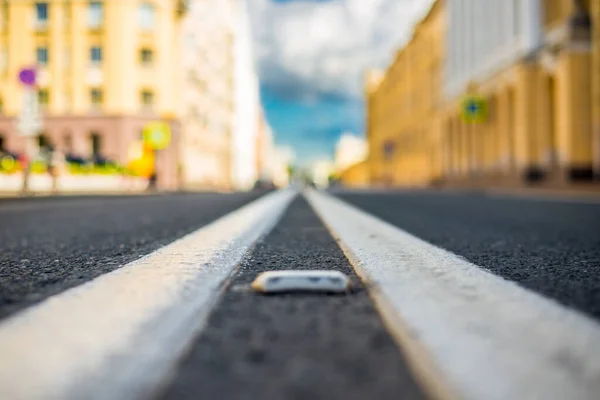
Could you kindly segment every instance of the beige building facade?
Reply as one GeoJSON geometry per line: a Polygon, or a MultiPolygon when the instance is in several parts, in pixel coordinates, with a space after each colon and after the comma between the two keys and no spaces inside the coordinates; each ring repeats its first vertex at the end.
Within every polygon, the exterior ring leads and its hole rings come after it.
{"type": "MultiPolygon", "coordinates": [[[[37,1],[19,0],[0,1],[0,130],[3,148],[13,152],[24,151],[24,140],[16,132],[15,119],[20,111],[24,90],[17,78],[20,68],[33,67],[37,69],[37,90],[45,124],[38,137],[39,145],[50,143],[63,152],[85,158],[95,157],[113,160],[124,164],[127,160],[127,149],[130,144],[141,139],[141,132],[146,123],[159,119],[166,120],[172,124],[174,144],[178,141],[181,133],[178,117],[180,97],[177,82],[179,64],[172,61],[179,58],[177,43],[181,21],[187,11],[185,1],[147,0],[98,1],[60,0],[37,1]]],[[[160,182],[166,187],[175,186],[177,146],[172,146],[159,157],[160,182]]]]}
{"type": "Polygon", "coordinates": [[[403,48],[398,50],[391,64],[382,76],[376,72],[369,74],[366,88],[367,106],[368,176],[374,186],[422,186],[435,179],[440,173],[440,157],[438,144],[440,139],[440,118],[438,112],[443,87],[441,80],[445,52],[444,39],[446,27],[446,0],[437,0],[415,27],[413,35],[403,48]]]}
{"type": "Polygon", "coordinates": [[[184,185],[191,189],[205,188],[224,189],[232,189],[233,144],[232,140],[235,120],[235,89],[234,82],[235,66],[236,26],[240,10],[237,0],[206,0],[190,2],[189,10],[182,25],[182,39],[181,46],[183,67],[182,76],[184,80],[182,96],[183,104],[181,116],[182,138],[180,145],[180,169],[184,185]]]}

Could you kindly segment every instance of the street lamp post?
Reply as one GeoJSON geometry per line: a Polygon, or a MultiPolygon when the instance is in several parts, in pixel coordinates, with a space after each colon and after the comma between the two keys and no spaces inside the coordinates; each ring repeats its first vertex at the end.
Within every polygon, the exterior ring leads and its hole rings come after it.
{"type": "Polygon", "coordinates": [[[23,68],[19,73],[19,80],[24,88],[24,92],[23,105],[17,121],[17,129],[20,135],[24,137],[25,141],[25,153],[28,159],[26,167],[23,176],[22,195],[28,195],[30,183],[29,181],[33,162],[35,158],[37,146],[35,140],[35,134],[41,130],[42,126],[42,120],[40,115],[36,89],[35,90],[36,80],[36,73],[35,68],[23,68]]]}

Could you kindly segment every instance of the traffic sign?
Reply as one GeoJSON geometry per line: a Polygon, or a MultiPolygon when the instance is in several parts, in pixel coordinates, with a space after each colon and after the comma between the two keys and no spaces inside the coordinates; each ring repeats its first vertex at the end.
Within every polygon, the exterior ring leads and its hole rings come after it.
{"type": "Polygon", "coordinates": [[[17,121],[17,128],[19,133],[23,136],[34,136],[43,128],[43,122],[39,111],[39,107],[36,90],[29,88],[24,92],[23,101],[23,105],[17,121]]]}
{"type": "Polygon", "coordinates": [[[143,142],[155,150],[161,150],[166,148],[169,146],[171,139],[171,133],[170,126],[164,122],[152,122],[146,125],[143,130],[143,142]]]}
{"type": "Polygon", "coordinates": [[[384,156],[387,160],[391,159],[394,153],[396,148],[396,143],[391,140],[386,140],[383,147],[384,152],[384,156]]]}
{"type": "Polygon", "coordinates": [[[468,96],[463,100],[462,105],[462,115],[463,119],[467,122],[473,122],[475,123],[482,122],[486,121],[488,109],[486,100],[480,97],[476,96],[468,96]]]}
{"type": "Polygon", "coordinates": [[[128,154],[128,160],[127,167],[139,176],[150,177],[155,169],[155,152],[147,148],[142,141],[135,141],[129,145],[128,154]]]}
{"type": "Polygon", "coordinates": [[[21,83],[27,86],[35,86],[36,82],[36,70],[33,68],[24,68],[22,69],[21,69],[18,76],[21,83]]]}

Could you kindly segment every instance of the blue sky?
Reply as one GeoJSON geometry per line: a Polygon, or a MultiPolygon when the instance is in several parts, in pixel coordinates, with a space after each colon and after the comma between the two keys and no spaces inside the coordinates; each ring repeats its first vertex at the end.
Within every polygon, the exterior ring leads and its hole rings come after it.
{"type": "Polygon", "coordinates": [[[277,144],[294,148],[297,159],[302,163],[309,163],[315,159],[331,158],[337,141],[340,135],[345,132],[362,133],[364,124],[364,110],[362,98],[356,97],[339,97],[323,95],[311,101],[300,99],[283,97],[268,87],[263,85],[261,89],[262,102],[268,119],[276,135],[277,144]]]}
{"type": "Polygon", "coordinates": [[[366,70],[373,67],[380,68],[388,64],[396,50],[408,37],[414,23],[426,10],[432,0],[248,0],[252,24],[255,56],[261,85],[261,95],[267,118],[275,133],[276,144],[292,147],[295,151],[298,163],[306,165],[317,159],[332,158],[335,145],[341,134],[350,132],[361,137],[364,133],[363,81],[366,70]]]}

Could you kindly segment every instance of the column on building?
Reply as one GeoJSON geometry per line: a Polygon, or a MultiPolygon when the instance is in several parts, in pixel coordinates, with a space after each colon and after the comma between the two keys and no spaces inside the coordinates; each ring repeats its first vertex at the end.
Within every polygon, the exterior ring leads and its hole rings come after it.
{"type": "Polygon", "coordinates": [[[516,164],[518,170],[524,172],[538,169],[541,161],[538,137],[538,131],[539,127],[537,119],[538,107],[537,103],[538,97],[538,68],[536,64],[526,62],[518,67],[516,72],[515,111],[516,113],[515,118],[516,124],[514,138],[514,145],[516,164]]]}
{"type": "Polygon", "coordinates": [[[495,130],[494,121],[492,112],[493,104],[492,96],[490,96],[486,99],[488,106],[488,114],[485,126],[485,159],[484,166],[486,173],[491,173],[493,170],[495,159],[495,136],[494,138],[495,130]]]}
{"type": "Polygon", "coordinates": [[[454,159],[454,175],[459,178],[463,173],[463,165],[462,144],[463,140],[462,135],[462,129],[461,122],[458,116],[455,114],[452,119],[453,129],[453,135],[454,141],[453,145],[454,159]]]}
{"type": "MultiPolygon", "coordinates": [[[[480,167],[483,173],[485,174],[489,173],[492,156],[491,151],[492,150],[490,145],[491,141],[491,122],[487,119],[481,126],[480,132],[481,136],[482,158],[482,162],[480,167]]],[[[489,98],[485,100],[489,105],[489,98]]]]}
{"type": "Polygon", "coordinates": [[[498,113],[497,111],[498,119],[498,125],[499,133],[498,131],[499,165],[499,170],[504,174],[510,172],[511,145],[510,134],[511,136],[512,122],[510,96],[509,89],[505,88],[501,88],[498,94],[498,113]]]}
{"type": "Polygon", "coordinates": [[[455,114],[452,120],[453,126],[453,135],[454,141],[453,145],[454,151],[454,175],[458,177],[462,176],[464,172],[463,142],[463,133],[462,124],[460,118],[455,114]]]}
{"type": "Polygon", "coordinates": [[[537,135],[536,145],[539,149],[540,165],[546,173],[552,172],[555,166],[554,157],[556,146],[556,111],[555,96],[556,94],[554,73],[541,67],[537,77],[537,135]]]}
{"type": "Polygon", "coordinates": [[[65,9],[58,4],[54,4],[50,8],[50,17],[52,21],[62,21],[64,24],[54,26],[50,32],[50,43],[49,47],[51,63],[50,66],[50,74],[52,82],[52,86],[54,91],[54,100],[51,104],[51,112],[56,113],[63,113],[65,105],[65,93],[66,87],[65,80],[65,57],[64,59],[65,47],[64,32],[66,28],[64,27],[65,19],[65,9]]]}
{"type": "Polygon", "coordinates": [[[565,49],[559,56],[559,61],[557,81],[559,94],[557,99],[559,113],[558,130],[557,134],[559,159],[569,179],[586,179],[592,176],[592,148],[591,105],[591,92],[589,78],[591,74],[589,52],[585,49],[579,48],[575,43],[571,49],[565,49]]]}
{"type": "Polygon", "coordinates": [[[446,116],[444,120],[443,139],[443,175],[445,179],[451,177],[453,172],[453,151],[452,147],[453,143],[453,135],[452,124],[451,119],[446,116]]]}

